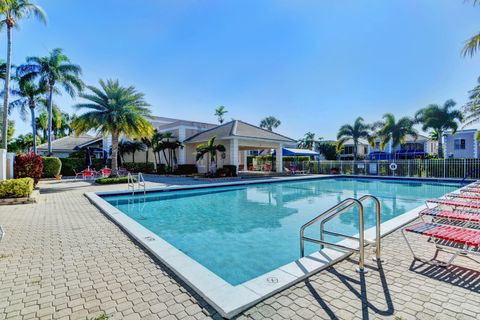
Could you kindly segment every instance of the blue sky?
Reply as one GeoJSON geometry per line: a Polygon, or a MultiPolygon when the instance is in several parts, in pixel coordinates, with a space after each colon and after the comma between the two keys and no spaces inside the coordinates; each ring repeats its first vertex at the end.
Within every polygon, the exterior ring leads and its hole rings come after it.
{"type": "MultiPolygon", "coordinates": [[[[25,56],[44,55],[53,48],[62,47],[74,62],[82,65],[85,83],[96,84],[99,78],[118,78],[124,85],[134,85],[145,94],[155,115],[211,122],[215,122],[214,108],[224,104],[228,110],[227,119],[234,118],[257,124],[264,116],[273,115],[282,121],[279,132],[298,139],[309,130],[325,138],[334,138],[340,125],[352,122],[360,115],[370,122],[376,121],[386,112],[393,112],[396,116],[413,115],[416,110],[430,103],[441,103],[452,97],[462,106],[480,74],[480,55],[474,58],[462,58],[460,53],[464,40],[480,30],[480,7],[475,8],[461,0],[328,0],[181,0],[129,0],[38,0],[50,17],[47,27],[33,20],[23,23],[21,30],[14,32],[13,63],[20,64],[25,56]]],[[[66,97],[58,97],[57,101],[64,110],[71,112],[74,101],[66,97]]],[[[18,133],[27,132],[30,128],[15,115],[18,133]]]]}

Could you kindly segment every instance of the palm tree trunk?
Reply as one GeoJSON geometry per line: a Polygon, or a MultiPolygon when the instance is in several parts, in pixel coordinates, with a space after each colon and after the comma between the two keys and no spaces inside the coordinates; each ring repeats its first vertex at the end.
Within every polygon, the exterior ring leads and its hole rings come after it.
{"type": "Polygon", "coordinates": [[[4,93],[3,116],[2,140],[2,148],[7,149],[8,127],[8,115],[9,103],[10,81],[11,62],[12,40],[12,27],[7,25],[7,53],[6,72],[4,88],[4,93]]]}
{"type": "Polygon", "coordinates": [[[354,142],[353,150],[354,156],[354,161],[358,160],[357,159],[357,143],[359,142],[354,142]]]}
{"type": "Polygon", "coordinates": [[[114,177],[118,175],[118,145],[119,137],[117,132],[115,131],[114,131],[110,134],[112,134],[112,165],[111,176],[114,177]]]}
{"type": "Polygon", "coordinates": [[[37,129],[36,131],[35,114],[35,105],[31,106],[30,107],[32,121],[32,125],[33,143],[33,153],[35,154],[37,153],[36,144],[36,135],[37,129]]]}
{"type": "Polygon", "coordinates": [[[444,157],[443,148],[442,136],[443,134],[442,132],[438,131],[438,149],[438,158],[442,158],[444,157]]]}
{"type": "MultiPolygon", "coordinates": [[[[48,155],[52,155],[52,132],[53,112],[52,107],[53,103],[52,98],[53,100],[53,84],[50,84],[49,87],[48,107],[48,122],[47,126],[48,138],[48,155]]],[[[118,149],[118,145],[117,143],[117,147],[118,149]]]]}
{"type": "Polygon", "coordinates": [[[132,162],[135,163],[135,151],[133,151],[132,154],[132,162]]]}
{"type": "Polygon", "coordinates": [[[147,145],[146,154],[146,158],[145,163],[148,164],[149,156],[149,148],[147,145]]]}

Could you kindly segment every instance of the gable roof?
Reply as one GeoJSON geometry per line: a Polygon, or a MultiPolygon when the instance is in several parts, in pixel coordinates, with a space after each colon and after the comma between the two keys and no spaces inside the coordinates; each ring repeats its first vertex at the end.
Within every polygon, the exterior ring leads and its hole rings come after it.
{"type": "MultiPolygon", "coordinates": [[[[72,136],[68,136],[57,139],[52,141],[52,151],[70,151],[77,150],[81,148],[102,140],[102,137],[94,137],[84,134],[86,135],[72,136]]],[[[46,143],[39,145],[37,149],[41,151],[47,150],[49,144],[46,143]]]]}
{"type": "Polygon", "coordinates": [[[204,142],[215,136],[217,140],[224,139],[229,139],[234,137],[243,138],[249,138],[265,140],[278,142],[295,143],[295,140],[274,132],[269,131],[264,129],[239,120],[234,120],[232,121],[196,134],[184,141],[185,143],[200,142],[204,142]]]}

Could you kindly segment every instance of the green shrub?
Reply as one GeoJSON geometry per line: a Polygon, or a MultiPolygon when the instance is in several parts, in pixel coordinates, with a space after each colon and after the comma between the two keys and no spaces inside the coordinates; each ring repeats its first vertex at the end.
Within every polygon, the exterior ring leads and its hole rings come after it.
{"type": "Polygon", "coordinates": [[[226,176],[229,177],[236,177],[237,175],[237,167],[234,165],[223,165],[223,170],[225,170],[226,176]]]}
{"type": "MultiPolygon", "coordinates": [[[[60,158],[61,164],[62,162],[61,169],[61,174],[64,176],[73,176],[75,175],[74,170],[78,172],[82,171],[82,170],[86,169],[85,162],[85,158],[60,158]]],[[[104,168],[104,163],[103,159],[92,159],[92,164],[91,168],[97,170],[104,168]]]]}
{"type": "Polygon", "coordinates": [[[156,173],[159,174],[165,174],[166,172],[166,165],[164,164],[157,164],[157,169],[156,173]]]}
{"type": "Polygon", "coordinates": [[[198,173],[198,170],[196,165],[194,164],[180,164],[182,165],[178,165],[177,169],[174,172],[174,174],[179,175],[189,175],[198,173]]]}
{"type": "Polygon", "coordinates": [[[43,165],[42,178],[52,178],[56,176],[60,175],[62,164],[61,160],[57,157],[43,157],[43,165]]]}
{"type": "Polygon", "coordinates": [[[26,178],[28,177],[33,179],[34,185],[36,185],[42,176],[43,164],[42,157],[31,152],[31,153],[17,155],[15,158],[14,168],[15,178],[26,178]]]}
{"type": "MultiPolygon", "coordinates": [[[[97,183],[103,185],[116,184],[120,184],[127,183],[128,181],[128,177],[121,177],[109,178],[105,177],[107,178],[99,178],[94,181],[97,183]]],[[[134,180],[135,183],[136,181],[136,179],[132,179],[134,180]]]]}
{"type": "Polygon", "coordinates": [[[0,182],[0,198],[17,198],[26,197],[30,196],[33,191],[34,185],[34,179],[28,177],[24,178],[5,180],[0,182]]]}
{"type": "Polygon", "coordinates": [[[138,173],[136,172],[149,173],[155,173],[154,164],[151,162],[145,163],[141,163],[125,162],[122,166],[126,169],[131,172],[138,173]]]}

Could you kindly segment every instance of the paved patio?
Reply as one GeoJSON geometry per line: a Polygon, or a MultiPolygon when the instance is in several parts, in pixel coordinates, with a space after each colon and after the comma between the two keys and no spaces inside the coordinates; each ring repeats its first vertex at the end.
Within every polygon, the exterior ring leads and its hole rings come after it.
{"type": "MultiPolygon", "coordinates": [[[[40,203],[25,205],[0,207],[0,222],[8,232],[0,245],[0,319],[93,319],[105,314],[111,319],[194,319],[221,318],[212,308],[179,279],[145,252],[83,197],[83,192],[118,189],[125,190],[126,186],[94,186],[84,181],[48,181],[40,184],[42,194],[40,203]]],[[[384,238],[383,254],[387,261],[384,266],[370,263],[371,271],[363,278],[354,272],[356,255],[270,298],[243,313],[239,319],[367,319],[371,318],[410,319],[480,319],[480,263],[465,257],[459,258],[448,270],[418,263],[414,264],[400,233],[396,232],[384,238]]],[[[431,247],[423,241],[416,246],[432,255],[431,247]]],[[[163,181],[159,180],[148,186],[161,186],[163,181]]]]}

